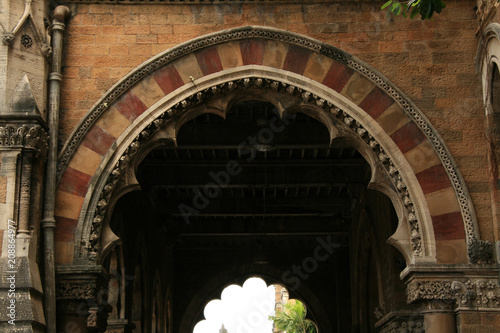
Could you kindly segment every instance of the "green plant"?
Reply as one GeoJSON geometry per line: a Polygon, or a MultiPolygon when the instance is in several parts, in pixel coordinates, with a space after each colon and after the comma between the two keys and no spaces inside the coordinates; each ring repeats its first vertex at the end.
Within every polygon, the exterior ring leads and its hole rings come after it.
{"type": "Polygon", "coordinates": [[[296,300],[288,303],[283,306],[283,309],[276,312],[275,316],[269,316],[269,319],[273,321],[275,326],[282,332],[291,333],[317,333],[316,326],[311,320],[305,319],[306,315],[306,308],[300,301],[296,300]]]}
{"type": "Polygon", "coordinates": [[[382,9],[387,9],[390,14],[397,15],[401,15],[412,18],[412,19],[418,15],[423,19],[429,19],[433,16],[434,12],[439,13],[447,6],[442,0],[411,0],[407,1],[389,0],[382,7],[382,9]]]}

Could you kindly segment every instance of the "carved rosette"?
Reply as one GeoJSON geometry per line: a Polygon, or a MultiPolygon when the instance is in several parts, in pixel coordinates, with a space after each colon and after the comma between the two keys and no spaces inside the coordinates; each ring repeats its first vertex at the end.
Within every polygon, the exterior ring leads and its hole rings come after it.
{"type": "Polygon", "coordinates": [[[48,147],[48,134],[40,125],[22,125],[18,126],[12,125],[6,125],[4,126],[0,126],[0,148],[17,148],[30,149],[34,150],[41,157],[45,159],[48,147]]]}
{"type": "Polygon", "coordinates": [[[335,105],[304,89],[278,81],[257,77],[249,77],[216,85],[195,94],[176,104],[152,122],[136,137],[116,164],[108,178],[98,201],[92,224],[88,247],[88,256],[90,260],[95,260],[100,250],[99,243],[102,222],[106,213],[107,207],[114,189],[120,177],[141,146],[145,144],[153,135],[169,122],[174,115],[183,113],[189,108],[200,105],[219,95],[229,93],[236,90],[253,89],[271,90],[278,93],[287,94],[298,99],[303,103],[312,104],[320,108],[336,120],[338,124],[343,124],[344,127],[363,140],[377,158],[380,164],[386,171],[402,201],[406,209],[406,214],[410,227],[410,243],[413,254],[420,257],[423,255],[420,228],[414,205],[404,181],[398,170],[385,151],[372,135],[357,121],[335,105]]]}
{"type": "Polygon", "coordinates": [[[436,305],[438,310],[440,305],[450,308],[454,307],[467,308],[500,308],[500,285],[498,281],[477,279],[478,280],[467,280],[466,282],[456,281],[414,281],[407,285],[407,303],[413,303],[421,301],[425,301],[429,306],[436,305]]]}
{"type": "Polygon", "coordinates": [[[488,264],[493,263],[493,247],[491,242],[483,240],[479,240],[473,237],[468,243],[468,253],[471,263],[480,264],[488,264]]]}

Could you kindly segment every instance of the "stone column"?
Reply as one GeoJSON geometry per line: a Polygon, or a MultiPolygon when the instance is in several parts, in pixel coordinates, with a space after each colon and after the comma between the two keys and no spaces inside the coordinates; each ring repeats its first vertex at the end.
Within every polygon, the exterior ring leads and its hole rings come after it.
{"type": "Polygon", "coordinates": [[[420,307],[420,312],[424,318],[424,328],[426,333],[457,333],[457,329],[455,315],[457,296],[451,281],[433,280],[419,280],[411,281],[407,286],[407,291],[408,303],[412,303],[420,307]]]}
{"type": "Polygon", "coordinates": [[[10,331],[14,329],[25,332],[32,332],[45,325],[43,302],[43,291],[37,260],[37,251],[39,238],[35,230],[41,217],[37,214],[40,201],[39,193],[36,189],[35,175],[40,174],[46,152],[47,142],[46,126],[36,106],[27,77],[24,77],[17,86],[9,104],[0,113],[0,198],[0,242],[0,270],[1,274],[0,289],[0,309],[10,309],[6,311],[0,310],[0,331],[10,331]]]}
{"type": "Polygon", "coordinates": [[[424,328],[426,333],[457,333],[456,323],[455,318],[454,308],[455,300],[430,300],[432,301],[422,302],[422,313],[424,316],[424,328]]]}
{"type": "Polygon", "coordinates": [[[93,265],[86,266],[69,266],[57,267],[56,271],[57,279],[56,289],[57,305],[57,332],[77,332],[85,333],[102,332],[106,331],[108,313],[111,309],[107,302],[107,287],[108,280],[101,266],[93,265]]]}

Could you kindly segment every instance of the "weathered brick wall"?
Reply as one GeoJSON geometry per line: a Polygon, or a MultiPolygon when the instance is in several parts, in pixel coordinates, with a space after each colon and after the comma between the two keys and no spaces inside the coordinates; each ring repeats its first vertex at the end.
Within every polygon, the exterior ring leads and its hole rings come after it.
{"type": "Polygon", "coordinates": [[[498,313],[478,312],[464,312],[457,316],[458,325],[457,325],[462,333],[475,333],[479,332],[484,333],[490,333],[498,332],[500,325],[500,316],[498,313]]]}
{"type": "Polygon", "coordinates": [[[68,23],[68,27],[62,96],[61,140],[66,140],[81,118],[112,85],[142,62],[171,47],[201,35],[237,26],[252,25],[270,26],[306,35],[328,43],[348,52],[363,60],[384,74],[408,95],[427,116],[443,137],[455,158],[468,185],[480,224],[482,238],[493,239],[488,181],[486,143],[484,136],[484,119],[482,107],[480,77],[475,74],[474,59],[478,41],[475,34],[478,25],[474,9],[475,1],[447,1],[448,9],[431,21],[425,22],[418,19],[386,18],[386,12],[380,10],[380,4],[354,2],[327,4],[283,4],[278,6],[262,4],[202,5],[79,5],[73,7],[74,16],[68,23]]]}

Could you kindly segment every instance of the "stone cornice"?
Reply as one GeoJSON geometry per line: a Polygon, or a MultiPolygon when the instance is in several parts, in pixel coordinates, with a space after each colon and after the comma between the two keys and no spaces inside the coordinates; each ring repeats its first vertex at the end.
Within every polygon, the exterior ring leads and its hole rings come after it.
{"type": "Polygon", "coordinates": [[[471,278],[475,277],[488,278],[497,278],[499,273],[499,266],[495,264],[490,264],[488,265],[484,264],[480,265],[462,264],[449,265],[445,264],[441,265],[420,263],[417,265],[409,265],[401,272],[400,277],[403,280],[410,282],[417,279],[433,279],[440,280],[458,276],[471,278]]]}

